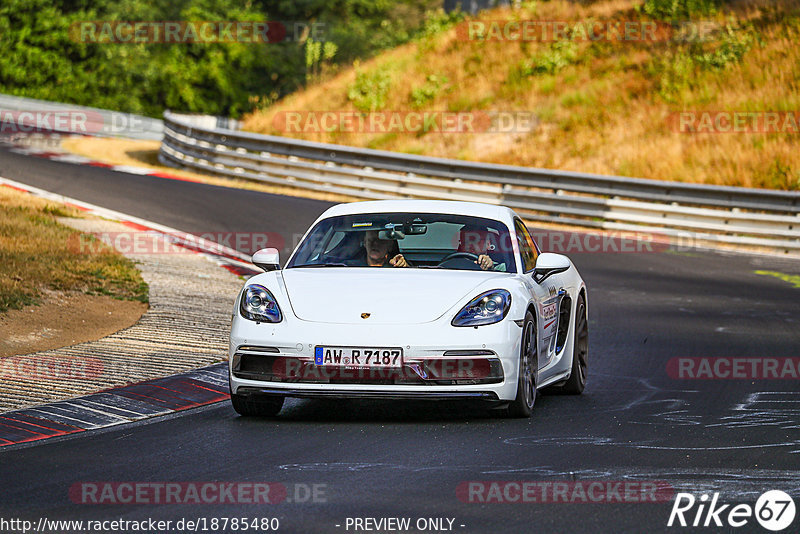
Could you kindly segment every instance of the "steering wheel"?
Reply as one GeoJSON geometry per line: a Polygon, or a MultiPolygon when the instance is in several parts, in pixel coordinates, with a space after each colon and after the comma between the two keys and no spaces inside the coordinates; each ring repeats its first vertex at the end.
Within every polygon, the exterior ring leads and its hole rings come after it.
{"type": "Polygon", "coordinates": [[[467,252],[462,252],[458,251],[449,254],[442,259],[439,263],[440,265],[452,259],[463,258],[469,259],[473,261],[477,261],[479,256],[475,254],[467,252]]]}
{"type": "Polygon", "coordinates": [[[439,262],[438,266],[447,268],[463,270],[482,270],[480,266],[477,262],[478,258],[478,255],[466,252],[456,252],[448,255],[439,262]]]}

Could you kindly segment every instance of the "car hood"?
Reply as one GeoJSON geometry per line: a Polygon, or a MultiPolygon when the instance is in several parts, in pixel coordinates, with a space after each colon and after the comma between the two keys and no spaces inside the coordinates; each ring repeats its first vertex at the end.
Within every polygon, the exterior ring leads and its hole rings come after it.
{"type": "Polygon", "coordinates": [[[503,278],[508,275],[469,271],[374,268],[334,268],[295,268],[283,270],[281,274],[294,314],[302,320],[327,323],[364,324],[415,324],[433,321],[439,318],[462,299],[477,296],[479,287],[485,287],[489,281],[503,278]],[[370,314],[367,319],[362,318],[362,314],[370,314]]]}

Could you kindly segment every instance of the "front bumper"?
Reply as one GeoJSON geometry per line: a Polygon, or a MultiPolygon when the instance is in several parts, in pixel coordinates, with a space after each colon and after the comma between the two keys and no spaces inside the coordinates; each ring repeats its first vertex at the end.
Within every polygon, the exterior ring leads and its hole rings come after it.
{"type": "Polygon", "coordinates": [[[472,328],[457,328],[444,321],[413,325],[363,325],[305,322],[292,317],[277,324],[260,324],[236,316],[232,325],[229,358],[231,393],[244,395],[264,394],[300,397],[407,399],[456,399],[511,400],[516,396],[521,330],[509,317],[496,324],[472,328]],[[340,372],[313,372],[323,370],[314,364],[314,350],[317,345],[367,347],[403,347],[404,368],[396,373],[352,370],[340,372]],[[448,368],[457,374],[442,375],[441,370],[448,368]]]}
{"type": "Polygon", "coordinates": [[[242,395],[279,395],[300,398],[309,398],[350,399],[354,398],[380,400],[466,400],[499,401],[497,395],[493,392],[448,392],[430,391],[422,393],[376,390],[350,390],[346,389],[322,390],[287,388],[249,387],[239,387],[237,394],[242,395]]]}

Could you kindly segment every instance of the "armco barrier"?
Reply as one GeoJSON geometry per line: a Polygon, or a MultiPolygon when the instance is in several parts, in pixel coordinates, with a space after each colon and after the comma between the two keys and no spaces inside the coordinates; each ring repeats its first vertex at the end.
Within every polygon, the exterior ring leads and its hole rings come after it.
{"type": "MultiPolygon", "coordinates": [[[[161,140],[163,133],[163,124],[161,120],[143,116],[89,107],[0,94],[0,120],[3,124],[1,135],[7,135],[15,130],[13,126],[17,119],[25,119],[25,113],[29,116],[41,115],[45,118],[49,114],[58,114],[81,118],[80,127],[74,129],[68,124],[60,125],[51,118],[42,125],[37,124],[37,133],[84,134],[105,137],[116,137],[147,140],[161,140]]],[[[28,122],[38,123],[34,118],[29,117],[28,122]]]]}
{"type": "Polygon", "coordinates": [[[334,192],[367,199],[408,198],[467,200],[510,206],[529,220],[621,231],[652,232],[677,238],[690,236],[693,241],[764,247],[776,251],[797,253],[800,249],[800,192],[702,185],[462,161],[319,143],[213,127],[204,119],[164,112],[164,133],[159,158],[165,164],[182,166],[217,174],[319,191],[334,192]]]}

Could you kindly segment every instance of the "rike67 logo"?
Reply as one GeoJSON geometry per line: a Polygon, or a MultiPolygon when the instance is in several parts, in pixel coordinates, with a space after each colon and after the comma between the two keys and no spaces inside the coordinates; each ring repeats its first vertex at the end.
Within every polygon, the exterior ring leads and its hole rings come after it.
{"type": "Polygon", "coordinates": [[[704,494],[698,499],[690,493],[677,493],[669,518],[667,526],[718,527],[726,526],[736,528],[745,526],[754,518],[764,528],[771,531],[782,531],[793,523],[796,512],[795,504],[792,498],[785,492],[778,490],[771,490],[762,494],[757,500],[754,507],[748,504],[718,504],[719,493],[715,493],[709,503],[709,496],[704,494]]]}

